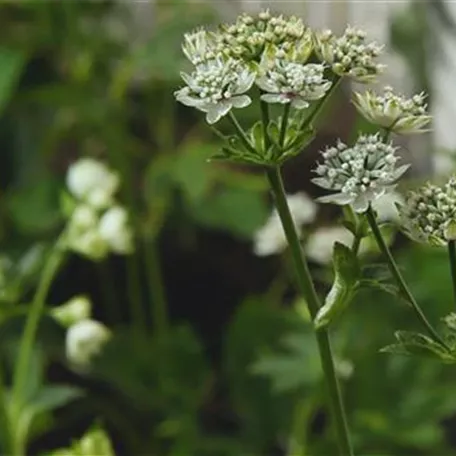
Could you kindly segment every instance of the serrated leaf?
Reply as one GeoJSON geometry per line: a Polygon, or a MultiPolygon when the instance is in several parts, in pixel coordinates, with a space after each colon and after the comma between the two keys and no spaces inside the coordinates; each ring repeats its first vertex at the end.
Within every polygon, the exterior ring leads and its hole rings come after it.
{"type": "Polygon", "coordinates": [[[341,314],[352,300],[358,288],[360,276],[360,270],[357,258],[350,248],[343,244],[336,242],[334,246],[333,254],[334,282],[325,300],[324,305],[320,308],[314,321],[315,327],[318,329],[325,327],[341,314]]]}

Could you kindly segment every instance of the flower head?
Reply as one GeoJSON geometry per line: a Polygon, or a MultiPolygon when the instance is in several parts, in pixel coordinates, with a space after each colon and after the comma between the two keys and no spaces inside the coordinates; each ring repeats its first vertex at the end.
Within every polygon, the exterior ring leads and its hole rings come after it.
{"type": "Polygon", "coordinates": [[[388,86],[384,88],[384,95],[379,95],[369,90],[363,94],[357,93],[354,94],[354,104],[359,112],[368,120],[372,123],[389,129],[394,132],[401,134],[421,133],[425,131],[424,127],[430,122],[431,118],[426,112],[425,95],[424,93],[417,94],[411,98],[406,98],[402,95],[394,94],[392,88],[388,86]]]}
{"type": "Polygon", "coordinates": [[[114,206],[106,211],[101,217],[98,228],[101,238],[108,244],[111,251],[115,253],[124,254],[131,253],[133,249],[132,233],[128,221],[128,215],[126,210],[119,206],[114,206]]]}
{"type": "Polygon", "coordinates": [[[263,76],[257,80],[257,85],[266,93],[261,96],[262,100],[269,103],[291,103],[291,106],[298,109],[306,109],[309,105],[309,101],[316,100],[322,98],[330,87],[331,83],[323,78],[324,69],[324,65],[318,64],[301,64],[288,61],[284,59],[276,59],[274,67],[266,70],[263,76]]]}
{"type": "Polygon", "coordinates": [[[349,26],[341,37],[335,37],[329,29],[316,34],[315,39],[315,50],[319,58],[324,62],[329,64],[333,72],[340,76],[347,76],[358,82],[366,83],[375,80],[376,76],[384,70],[384,65],[377,63],[376,58],[381,54],[383,47],[374,42],[366,43],[366,32],[349,26]]]}
{"type": "Polygon", "coordinates": [[[350,204],[356,212],[364,212],[374,200],[393,188],[396,181],[408,169],[409,165],[395,166],[399,158],[395,153],[397,149],[390,143],[385,143],[381,141],[378,134],[361,136],[353,147],[349,147],[340,141],[336,147],[331,147],[322,152],[323,162],[316,167],[315,171],[318,176],[312,180],[316,185],[337,192],[333,194],[319,198],[320,202],[344,205],[350,204]]]}
{"type": "Polygon", "coordinates": [[[82,158],[70,166],[66,178],[68,188],[72,195],[77,198],[96,208],[103,209],[110,206],[112,203],[114,194],[118,189],[120,182],[119,176],[102,163],[92,158],[82,158]]]}
{"type": "Polygon", "coordinates": [[[310,30],[305,27],[301,19],[295,16],[285,17],[282,15],[274,16],[267,10],[266,10],[253,17],[248,14],[243,14],[239,16],[234,24],[225,24],[221,26],[216,40],[221,44],[218,49],[225,55],[232,57],[241,59],[247,62],[260,61],[263,52],[265,48],[271,45],[282,52],[299,51],[303,62],[306,60],[312,49],[311,35],[310,30]]]}
{"type": "MultiPolygon", "coordinates": [[[[254,253],[259,256],[268,256],[282,252],[287,247],[287,240],[282,226],[281,221],[276,209],[274,209],[267,221],[255,234],[254,239],[254,253]]],[[[287,200],[294,223],[297,228],[303,225],[312,223],[315,219],[317,211],[317,205],[305,193],[301,192],[293,195],[288,195],[287,200]]]]}
{"type": "Polygon", "coordinates": [[[203,29],[199,29],[190,33],[184,34],[184,42],[182,45],[182,49],[185,55],[190,62],[195,65],[198,65],[208,60],[214,59],[218,53],[215,39],[215,35],[203,29]]]}
{"type": "Polygon", "coordinates": [[[66,355],[69,361],[77,367],[85,368],[89,364],[93,357],[97,355],[101,350],[103,346],[108,340],[111,334],[108,328],[101,323],[91,319],[85,319],[76,323],[69,328],[66,335],[66,355]]]}
{"type": "Polygon", "coordinates": [[[58,322],[67,327],[71,326],[81,320],[87,319],[90,317],[92,304],[90,300],[87,296],[83,295],[79,295],[74,297],[65,303],[51,310],[51,314],[58,322]]]}
{"type": "Polygon", "coordinates": [[[251,88],[255,79],[255,73],[250,70],[248,66],[237,60],[230,58],[226,59],[220,57],[204,62],[197,66],[191,75],[184,73],[180,73],[187,86],[175,92],[176,99],[184,105],[193,107],[206,113],[206,119],[209,124],[214,124],[229,112],[233,107],[238,108],[242,108],[247,106],[252,102],[249,96],[243,94],[251,88]]]}
{"type": "Polygon", "coordinates": [[[448,241],[456,239],[454,229],[456,222],[456,177],[452,177],[445,185],[441,187],[428,183],[415,192],[410,192],[405,204],[400,207],[401,216],[404,228],[407,234],[413,239],[434,245],[446,245],[448,241]]]}

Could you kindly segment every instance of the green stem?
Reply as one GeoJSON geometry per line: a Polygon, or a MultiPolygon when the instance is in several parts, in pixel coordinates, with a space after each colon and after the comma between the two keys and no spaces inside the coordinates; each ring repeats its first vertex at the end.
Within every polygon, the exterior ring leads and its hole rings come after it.
{"type": "MultiPolygon", "coordinates": [[[[314,319],[320,307],[320,303],[310,273],[288,205],[279,168],[267,169],[267,176],[273,193],[277,208],[290,248],[296,272],[298,286],[301,293],[308,305],[312,319],[314,319]]],[[[343,402],[335,370],[329,335],[326,330],[318,330],[316,336],[323,370],[329,397],[330,406],[336,429],[340,456],[353,456],[343,402]]]]}
{"type": "Polygon", "coordinates": [[[3,372],[0,367],[0,439],[1,437],[0,446],[1,454],[14,454],[13,449],[10,421],[9,417],[8,408],[7,392],[6,389],[5,378],[3,372]]]}
{"type": "Polygon", "coordinates": [[[336,90],[343,78],[337,75],[331,86],[324,96],[320,99],[318,103],[310,114],[310,115],[305,118],[302,123],[300,129],[303,130],[307,129],[315,120],[322,110],[331,96],[336,90]]]}
{"type": "Polygon", "coordinates": [[[269,117],[269,106],[266,102],[262,101],[260,101],[261,112],[262,118],[263,131],[264,141],[264,145],[265,151],[267,151],[271,145],[271,141],[268,133],[269,117]]]}
{"type": "Polygon", "coordinates": [[[456,304],[456,245],[454,240],[450,240],[448,243],[448,250],[450,265],[451,276],[453,288],[453,294],[455,306],[456,304]]]}
{"type": "Polygon", "coordinates": [[[168,317],[167,304],[164,286],[162,276],[161,266],[158,254],[156,242],[153,240],[147,243],[145,251],[145,260],[147,273],[150,298],[153,309],[153,322],[155,330],[155,334],[160,335],[166,334],[168,327],[168,317]]]}
{"type": "Polygon", "coordinates": [[[432,338],[448,349],[449,348],[430,323],[419,306],[409,289],[403,278],[387,244],[384,239],[378,226],[374,212],[370,206],[366,213],[368,221],[378,245],[387,262],[388,267],[402,295],[411,305],[417,317],[432,338]]]}
{"type": "Polygon", "coordinates": [[[17,360],[15,364],[13,379],[12,402],[12,413],[13,425],[17,420],[23,403],[22,403],[29,374],[29,367],[39,323],[43,313],[48,292],[54,278],[59,268],[63,261],[65,252],[58,240],[51,252],[45,265],[28,313],[24,331],[21,338],[17,360]]]}
{"type": "Polygon", "coordinates": [[[245,132],[242,127],[237,120],[234,114],[230,111],[228,117],[229,118],[237,133],[240,139],[246,148],[251,152],[255,154],[257,154],[257,152],[250,142],[245,132]]]}
{"type": "Polygon", "coordinates": [[[284,108],[282,120],[279,141],[280,146],[283,147],[285,140],[286,132],[288,124],[288,121],[291,109],[291,103],[289,103],[284,106],[284,108]]]}

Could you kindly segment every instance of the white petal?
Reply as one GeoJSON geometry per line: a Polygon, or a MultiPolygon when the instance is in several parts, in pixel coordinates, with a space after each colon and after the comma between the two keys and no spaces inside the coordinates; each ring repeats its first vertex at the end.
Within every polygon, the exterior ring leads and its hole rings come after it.
{"type": "Polygon", "coordinates": [[[235,96],[230,98],[230,100],[229,100],[233,107],[238,108],[242,108],[246,107],[251,104],[251,99],[249,96],[245,95],[241,95],[239,96],[235,96]]]}
{"type": "Polygon", "coordinates": [[[309,103],[305,100],[302,98],[298,98],[300,97],[293,99],[291,102],[291,106],[294,108],[299,110],[308,108],[309,107],[309,103]]]}
{"type": "Polygon", "coordinates": [[[290,102],[290,99],[285,96],[282,94],[264,94],[259,98],[264,101],[268,103],[277,103],[286,104],[290,102]]]}
{"type": "Polygon", "coordinates": [[[224,116],[229,112],[232,106],[230,102],[229,101],[225,101],[212,105],[208,110],[206,116],[206,121],[211,125],[217,122],[224,116]]]}
{"type": "Polygon", "coordinates": [[[331,203],[339,205],[344,205],[349,204],[353,201],[354,197],[344,193],[335,193],[337,194],[328,195],[317,198],[317,201],[323,203],[331,203]]]}

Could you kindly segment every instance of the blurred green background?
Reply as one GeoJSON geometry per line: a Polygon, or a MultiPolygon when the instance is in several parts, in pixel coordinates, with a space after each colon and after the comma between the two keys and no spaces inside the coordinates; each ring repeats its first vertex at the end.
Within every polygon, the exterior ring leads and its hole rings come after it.
{"type": "MultiPolygon", "coordinates": [[[[112,440],[116,454],[169,456],[310,455],[335,455],[335,443],[330,431],[322,379],[311,324],[296,297],[292,281],[284,279],[285,257],[257,258],[252,253],[252,235],[268,218],[271,202],[260,170],[206,161],[218,148],[217,139],[204,124],[201,115],[176,103],[172,94],[180,85],[179,73],[185,64],[179,47],[184,33],[199,25],[219,22],[218,12],[208,4],[181,1],[157,2],[149,25],[137,30],[127,4],[108,2],[1,2],[0,9],[0,140],[2,159],[0,170],[0,239],[2,255],[14,262],[1,270],[0,336],[3,362],[8,363],[8,348],[22,330],[23,308],[30,298],[39,271],[41,254],[56,238],[63,223],[59,200],[68,166],[80,156],[92,156],[105,161],[122,174],[122,201],[132,209],[137,233],[135,254],[128,258],[112,257],[97,265],[74,255],[61,271],[51,291],[48,305],[55,306],[78,294],[89,294],[94,302],[94,316],[112,329],[114,335],[90,373],[74,373],[62,360],[64,330],[44,318],[37,341],[43,352],[34,375],[50,385],[63,382],[80,388],[83,395],[55,409],[34,426],[29,454],[48,454],[82,436],[93,423],[101,423],[112,440]]],[[[415,320],[404,304],[386,294],[378,291],[360,294],[332,334],[357,455],[450,455],[456,453],[456,393],[454,389],[454,367],[442,365],[433,360],[411,359],[379,353],[380,348],[392,342],[394,329],[415,329],[415,320]]],[[[398,234],[394,247],[412,289],[434,322],[451,310],[451,288],[445,252],[413,246],[398,234]]],[[[316,193],[309,181],[309,168],[319,150],[339,137],[350,138],[362,125],[349,104],[346,90],[329,108],[320,133],[308,151],[287,164],[284,171],[288,192],[316,193]]],[[[393,44],[407,59],[419,90],[428,88],[423,41],[429,38],[422,21],[428,5],[418,1],[408,13],[407,22],[392,23],[393,44]]],[[[328,287],[331,271],[322,265],[311,264],[322,292],[328,287]]],[[[321,207],[317,225],[336,223],[338,211],[321,207]]],[[[255,120],[255,110],[245,112],[243,121],[255,120]]]]}

